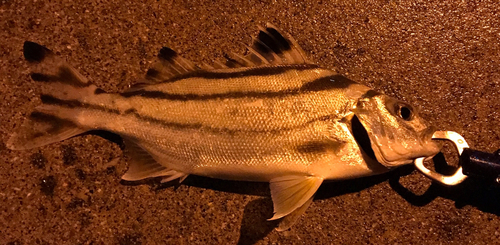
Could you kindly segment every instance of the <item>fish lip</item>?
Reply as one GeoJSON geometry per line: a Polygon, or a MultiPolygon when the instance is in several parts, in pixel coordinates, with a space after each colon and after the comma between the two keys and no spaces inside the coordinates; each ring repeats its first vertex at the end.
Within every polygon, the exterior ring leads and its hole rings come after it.
{"type": "Polygon", "coordinates": [[[424,156],[426,160],[432,159],[434,156],[440,152],[443,146],[444,142],[434,139],[433,136],[436,131],[438,131],[436,127],[432,126],[429,126],[427,129],[422,132],[421,137],[421,138],[425,145],[434,145],[435,147],[435,152],[434,152],[428,156],[424,156]]]}
{"type": "Polygon", "coordinates": [[[434,126],[430,126],[422,132],[421,137],[424,141],[432,141],[433,139],[433,135],[437,130],[438,129],[434,126]]]}

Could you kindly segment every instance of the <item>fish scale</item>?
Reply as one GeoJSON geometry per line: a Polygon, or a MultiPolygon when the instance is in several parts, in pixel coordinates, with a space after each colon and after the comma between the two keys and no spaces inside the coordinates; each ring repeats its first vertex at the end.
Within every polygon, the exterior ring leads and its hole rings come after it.
{"type": "Polygon", "coordinates": [[[53,143],[93,130],[105,130],[120,135],[124,140],[129,157],[129,169],[121,179],[132,181],[159,177],[165,182],[177,180],[181,182],[190,174],[222,179],[269,182],[275,215],[270,219],[284,219],[278,230],[289,228],[311,203],[316,191],[324,180],[340,180],[383,173],[394,167],[410,163],[416,158],[434,156],[441,147],[430,139],[434,130],[410,105],[377,92],[310,61],[294,39],[270,24],[261,28],[258,36],[248,48],[248,55],[228,55],[225,64],[219,62],[210,69],[202,69],[167,47],[160,49],[157,63],[147,72],[145,80],[120,93],[107,93],[94,85],[51,51],[36,43],[24,42],[24,55],[32,68],[31,78],[42,84],[41,105],[34,110],[6,144],[9,149],[29,149],[53,143]]]}

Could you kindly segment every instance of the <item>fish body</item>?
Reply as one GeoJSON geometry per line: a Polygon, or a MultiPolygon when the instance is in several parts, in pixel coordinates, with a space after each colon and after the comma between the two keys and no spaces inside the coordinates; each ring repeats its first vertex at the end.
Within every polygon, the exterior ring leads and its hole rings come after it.
{"type": "Polygon", "coordinates": [[[249,55],[227,57],[226,63],[204,69],[199,68],[170,49],[164,48],[160,51],[158,63],[147,72],[146,80],[121,93],[107,93],[90,83],[76,71],[43,46],[27,41],[24,46],[24,56],[33,66],[32,78],[42,83],[41,105],[35,109],[21,127],[6,144],[10,149],[28,149],[60,141],[90,130],[105,130],[118,134],[124,139],[130,158],[129,169],[122,179],[132,181],[161,176],[163,181],[182,180],[191,174],[231,180],[260,181],[270,182],[275,214],[272,219],[287,217],[283,222],[287,228],[304,212],[322,181],[353,178],[382,173],[395,166],[410,163],[414,158],[436,154],[440,147],[430,140],[434,129],[418,116],[412,107],[310,62],[292,37],[280,33],[272,24],[260,30],[258,37],[249,48],[249,55]]]}
{"type": "Polygon", "coordinates": [[[254,181],[267,181],[284,175],[303,174],[319,176],[325,179],[337,179],[357,177],[371,174],[375,169],[369,168],[349,131],[348,122],[340,121],[350,114],[357,101],[369,88],[351,81],[329,70],[310,65],[269,68],[248,68],[195,74],[191,77],[170,82],[145,86],[138,91],[126,92],[119,94],[94,94],[83,100],[70,97],[63,98],[57,94],[45,95],[41,98],[49,112],[58,111],[58,117],[74,122],[87,128],[111,131],[133,142],[152,154],[157,162],[166,167],[185,173],[224,179],[254,181]],[[72,107],[73,99],[82,104],[72,107]],[[245,75],[254,72],[261,75],[255,76],[245,75]],[[220,75],[225,78],[212,78],[220,75]]]}

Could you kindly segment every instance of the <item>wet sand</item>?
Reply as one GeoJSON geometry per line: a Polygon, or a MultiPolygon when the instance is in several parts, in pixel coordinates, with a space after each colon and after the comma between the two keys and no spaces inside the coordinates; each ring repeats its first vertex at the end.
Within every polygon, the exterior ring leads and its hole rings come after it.
{"type": "MultiPolygon", "coordinates": [[[[24,1],[2,0],[0,4],[0,219],[0,244],[326,244],[423,244],[496,244],[500,236],[500,189],[483,180],[471,179],[456,187],[443,187],[433,183],[408,166],[381,176],[324,184],[307,212],[293,228],[284,232],[274,231],[276,223],[266,221],[273,213],[267,184],[224,181],[192,176],[179,186],[163,186],[154,181],[138,184],[122,183],[119,178],[127,170],[127,158],[121,145],[94,135],[86,135],[29,151],[9,151],[4,143],[27,114],[40,103],[38,87],[28,76],[28,66],[22,55],[22,45],[25,40],[41,43],[60,55],[97,85],[107,91],[121,91],[142,78],[161,46],[168,46],[197,63],[222,59],[224,52],[244,53],[244,46],[257,31],[256,26],[271,22],[293,36],[316,63],[336,70],[349,78],[406,101],[421,109],[421,115],[442,130],[452,130],[462,134],[473,148],[491,152],[500,148],[500,104],[498,100],[500,89],[500,6],[493,1],[467,4],[461,1],[378,1],[370,3],[363,1],[326,1],[322,3],[304,3],[300,1],[143,1],[54,1],[24,1]]],[[[449,146],[445,154],[451,163],[454,159],[449,146]]]]}

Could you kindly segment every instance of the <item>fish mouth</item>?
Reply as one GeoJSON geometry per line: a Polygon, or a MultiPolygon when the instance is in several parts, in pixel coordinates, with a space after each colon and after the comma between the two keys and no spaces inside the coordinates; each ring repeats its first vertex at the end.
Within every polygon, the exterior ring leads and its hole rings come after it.
{"type": "Polygon", "coordinates": [[[356,115],[354,115],[351,121],[351,133],[362,152],[364,157],[365,156],[369,158],[373,161],[378,162],[373,149],[371,146],[371,141],[370,139],[367,131],[360,121],[356,115]]]}
{"type": "Polygon", "coordinates": [[[429,126],[427,129],[422,132],[421,136],[422,140],[427,141],[425,142],[433,141],[433,137],[432,139],[433,134],[437,131],[437,128],[433,126],[429,126]]]}
{"type": "Polygon", "coordinates": [[[418,148],[416,152],[406,154],[410,157],[408,159],[402,158],[392,159],[392,161],[385,156],[379,149],[373,149],[373,145],[367,130],[356,115],[354,115],[351,120],[351,133],[357,144],[366,162],[374,163],[375,162],[380,164],[387,168],[390,168],[405,164],[411,163],[415,158],[422,157],[429,159],[439,153],[442,147],[442,143],[432,139],[433,134],[437,131],[436,127],[430,126],[419,134],[418,140],[422,148],[418,148]]]}
{"type": "Polygon", "coordinates": [[[429,152],[426,157],[426,160],[432,159],[434,156],[440,152],[442,147],[443,147],[444,142],[438,140],[434,140],[433,137],[434,134],[437,130],[437,128],[433,126],[429,126],[423,133],[422,131],[421,138],[423,142],[425,142],[429,149],[430,149],[429,152]]]}

